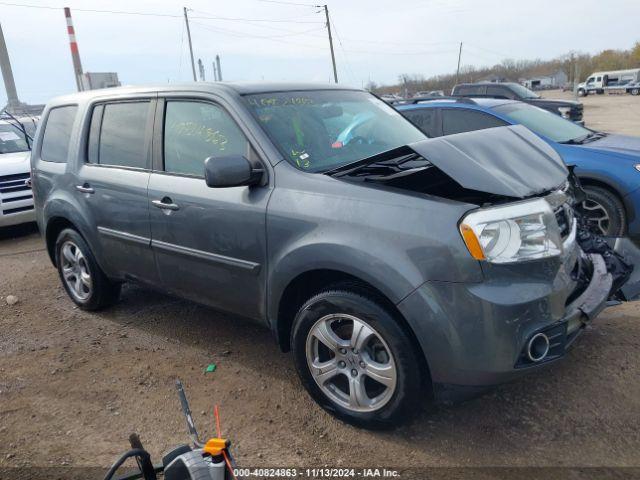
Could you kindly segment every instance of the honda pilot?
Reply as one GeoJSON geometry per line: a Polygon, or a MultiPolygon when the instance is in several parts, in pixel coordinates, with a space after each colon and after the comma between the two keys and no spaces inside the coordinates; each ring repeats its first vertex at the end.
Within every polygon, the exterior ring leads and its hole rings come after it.
{"type": "Polygon", "coordinates": [[[523,126],[509,126],[429,139],[391,107],[365,91],[335,86],[296,84],[193,84],[90,91],[57,98],[46,106],[31,157],[37,220],[51,259],[71,300],[84,310],[97,310],[115,303],[124,282],[136,282],[265,324],[273,333],[283,351],[291,350],[303,385],[321,406],[343,420],[367,427],[396,424],[429,395],[440,401],[454,400],[545,367],[559,359],[611,297],[621,298],[633,267],[602,240],[581,229],[573,207],[580,188],[555,151],[523,126]]]}

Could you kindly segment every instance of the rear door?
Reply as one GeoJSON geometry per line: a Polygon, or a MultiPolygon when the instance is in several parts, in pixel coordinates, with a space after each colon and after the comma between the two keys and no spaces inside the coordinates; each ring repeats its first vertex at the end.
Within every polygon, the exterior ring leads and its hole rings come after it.
{"type": "Polygon", "coordinates": [[[93,104],[89,111],[90,121],[84,161],[79,167],[75,184],[76,195],[96,227],[104,261],[103,267],[110,275],[122,278],[133,278],[147,282],[156,283],[157,273],[150,245],[150,231],[147,190],[150,173],[151,145],[155,98],[137,98],[93,104]]]}
{"type": "Polygon", "coordinates": [[[265,169],[236,119],[223,105],[205,99],[171,96],[159,99],[154,150],[154,168],[149,185],[149,204],[152,234],[152,245],[162,283],[167,289],[190,299],[252,318],[262,318],[264,309],[266,261],[266,207],[270,192],[269,185],[247,187],[209,188],[204,181],[204,162],[206,158],[228,155],[242,155],[265,169]]]}

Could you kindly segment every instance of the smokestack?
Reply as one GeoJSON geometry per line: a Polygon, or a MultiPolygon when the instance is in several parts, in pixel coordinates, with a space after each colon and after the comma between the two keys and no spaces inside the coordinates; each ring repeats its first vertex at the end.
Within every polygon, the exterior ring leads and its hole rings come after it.
{"type": "Polygon", "coordinates": [[[220,62],[220,58],[219,55],[216,55],[216,60],[217,72],[218,80],[221,81],[223,80],[222,77],[220,62]]]}
{"type": "Polygon", "coordinates": [[[4,82],[8,101],[6,108],[7,110],[11,111],[21,106],[21,104],[18,98],[14,79],[7,48],[1,26],[0,24],[0,68],[4,82]]]}
{"type": "Polygon", "coordinates": [[[73,63],[74,70],[77,86],[78,91],[83,91],[82,83],[82,79],[83,71],[81,63],[79,54],[78,45],[76,39],[70,11],[70,8],[66,7],[64,9],[67,25],[67,29],[69,37],[71,54],[73,63]]]}

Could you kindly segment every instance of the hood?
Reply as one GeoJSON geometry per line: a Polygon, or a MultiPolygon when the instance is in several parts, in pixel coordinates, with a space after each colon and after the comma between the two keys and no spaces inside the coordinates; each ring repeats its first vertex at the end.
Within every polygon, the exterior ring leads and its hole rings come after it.
{"type": "Polygon", "coordinates": [[[537,104],[541,104],[553,106],[576,106],[580,105],[580,102],[569,100],[553,99],[541,98],[526,99],[526,103],[537,104]]]}
{"type": "Polygon", "coordinates": [[[607,135],[602,138],[583,145],[582,148],[594,149],[596,150],[640,157],[640,137],[621,135],[607,135]]]}
{"type": "Polygon", "coordinates": [[[26,172],[30,170],[29,160],[30,158],[30,151],[25,152],[20,152],[0,154],[0,176],[9,174],[26,172]],[[21,168],[24,163],[25,168],[21,168]],[[17,167],[19,171],[15,171],[17,167]]]}
{"type": "Polygon", "coordinates": [[[566,182],[568,171],[563,161],[555,150],[525,127],[520,125],[494,128],[430,139],[409,145],[411,149],[427,160],[466,189],[515,198],[524,198],[554,189],[566,182]]]}

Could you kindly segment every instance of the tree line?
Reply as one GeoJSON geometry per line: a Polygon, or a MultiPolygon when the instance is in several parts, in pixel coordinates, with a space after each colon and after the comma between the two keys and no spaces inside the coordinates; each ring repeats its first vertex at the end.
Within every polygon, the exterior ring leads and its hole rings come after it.
{"type": "MultiPolygon", "coordinates": [[[[640,41],[628,50],[620,50],[608,49],[593,55],[585,53],[571,52],[550,60],[521,60],[507,59],[491,67],[477,68],[471,65],[461,66],[457,81],[461,83],[482,81],[491,78],[495,78],[507,81],[516,81],[533,77],[551,75],[561,70],[568,76],[568,85],[578,82],[584,81],[589,74],[596,71],[640,68],[640,41]]],[[[410,95],[419,91],[443,90],[447,95],[456,83],[456,73],[426,77],[419,74],[400,74],[396,85],[381,85],[371,82],[367,85],[368,89],[378,94],[393,93],[403,95],[410,95]]]]}

